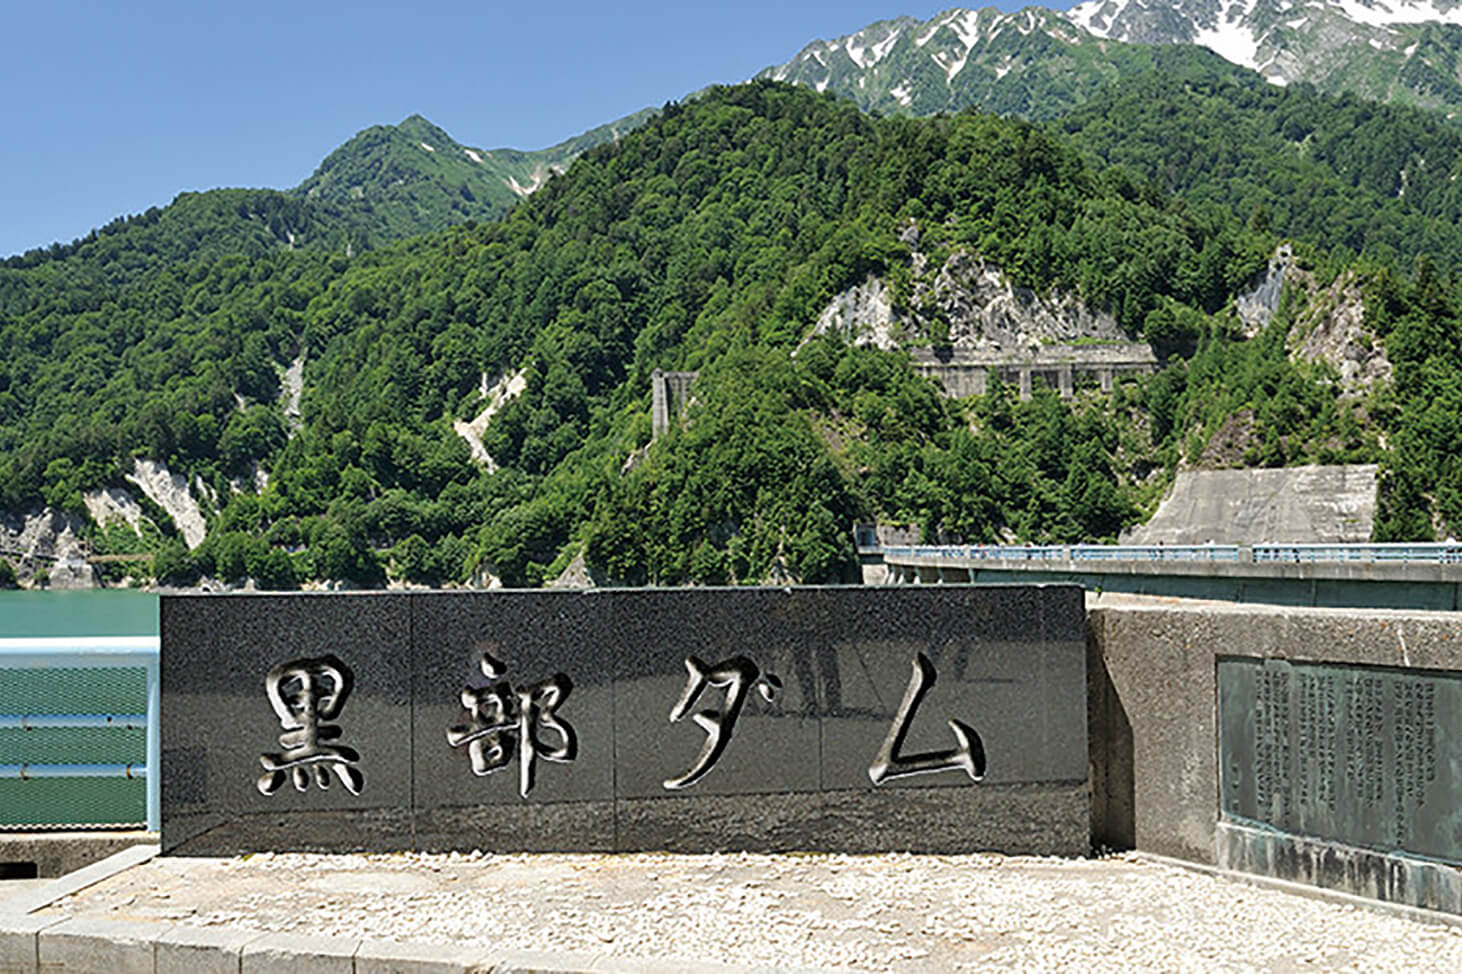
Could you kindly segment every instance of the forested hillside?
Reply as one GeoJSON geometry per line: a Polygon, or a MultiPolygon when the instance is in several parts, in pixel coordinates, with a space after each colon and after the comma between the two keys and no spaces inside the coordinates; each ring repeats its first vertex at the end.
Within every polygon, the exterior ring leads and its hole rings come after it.
{"type": "Polygon", "coordinates": [[[1425,254],[1451,274],[1462,268],[1462,130],[1439,114],[1418,109],[1377,104],[1349,96],[1326,96],[1307,83],[1279,89],[1246,72],[1229,77],[1189,73],[1148,73],[1113,84],[1060,121],[1058,126],[1103,163],[1120,166],[1165,192],[1227,208],[1241,219],[1256,219],[1282,235],[1307,241],[1343,262],[1359,254],[1409,269],[1416,255],[1425,254]]]}
{"type": "Polygon", "coordinates": [[[542,150],[484,150],[465,147],[427,120],[414,114],[399,124],[368,127],[333,151],[307,180],[293,189],[221,189],[180,194],[171,204],[128,217],[120,217],[68,245],[57,243],[0,261],[0,312],[16,315],[55,309],[79,311],[95,308],[113,289],[138,282],[152,273],[182,263],[233,256],[262,257],[288,250],[349,254],[456,225],[499,217],[587,148],[615,139],[651,115],[646,109],[542,150]]]}
{"type": "MultiPolygon", "coordinates": [[[[1069,125],[1074,135],[988,115],[874,119],[830,95],[767,82],[713,91],[586,155],[503,218],[352,255],[284,252],[180,260],[118,287],[99,277],[86,302],[0,305],[0,510],[84,510],[84,494],[105,486],[128,490],[135,458],[161,461],[195,487],[208,520],[208,540],[188,552],[164,513],[150,506],[142,535],[95,530],[100,550],[154,549],[158,577],[184,583],[202,576],[288,587],[308,581],[541,584],[582,553],[591,570],[624,582],[831,581],[852,567],[851,522],[875,516],[974,541],[1110,539],[1150,508],[1180,458],[1197,461],[1234,414],[1248,417],[1239,462],[1389,461],[1381,534],[1419,538],[1460,522],[1456,310],[1443,263],[1415,264],[1427,238],[1403,234],[1359,264],[1305,222],[1235,210],[1241,170],[1205,197],[1203,180],[1150,182],[1135,165],[1101,166],[1094,120],[1069,125]],[[998,385],[976,400],[950,401],[914,372],[907,355],[806,336],[830,298],[876,275],[907,303],[919,276],[910,248],[911,229],[932,267],[956,252],[976,255],[1037,292],[1072,293],[1176,354],[1171,366],[1150,380],[1064,403],[1044,389],[1026,403],[998,385]],[[1328,367],[1287,353],[1307,309],[1293,292],[1265,331],[1245,342],[1228,308],[1273,253],[1282,228],[1323,284],[1353,280],[1396,368],[1395,387],[1347,392],[1328,367]],[[650,442],[649,375],[654,368],[699,370],[688,409],[667,435],[650,442]],[[524,390],[490,417],[481,443],[493,463],[476,462],[453,424],[485,409],[485,386],[518,375],[524,390]],[[291,365],[304,371],[298,421],[282,376],[291,365]]],[[[1445,222],[1423,207],[1418,227],[1445,222]]]]}

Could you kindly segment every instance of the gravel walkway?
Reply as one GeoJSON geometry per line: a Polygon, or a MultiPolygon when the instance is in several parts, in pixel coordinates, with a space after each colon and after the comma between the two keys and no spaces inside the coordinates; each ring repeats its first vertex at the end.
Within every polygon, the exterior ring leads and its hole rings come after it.
{"type": "Polygon", "coordinates": [[[734,964],[900,971],[931,970],[1462,971],[1462,930],[1297,896],[1130,857],[1072,860],[996,856],[672,855],[265,855],[233,859],[159,858],[55,904],[44,912],[330,936],[369,937],[523,950],[589,952],[628,958],[685,958],[734,964]]]}

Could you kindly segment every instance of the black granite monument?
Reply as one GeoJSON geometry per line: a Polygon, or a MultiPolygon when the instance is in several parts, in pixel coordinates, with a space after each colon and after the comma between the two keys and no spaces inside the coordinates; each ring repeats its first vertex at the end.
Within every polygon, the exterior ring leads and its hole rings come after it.
{"type": "Polygon", "coordinates": [[[923,587],[165,596],[162,600],[162,849],[177,854],[228,854],[259,850],[766,850],[1087,852],[1089,825],[1084,606],[1076,586],[923,587]]]}

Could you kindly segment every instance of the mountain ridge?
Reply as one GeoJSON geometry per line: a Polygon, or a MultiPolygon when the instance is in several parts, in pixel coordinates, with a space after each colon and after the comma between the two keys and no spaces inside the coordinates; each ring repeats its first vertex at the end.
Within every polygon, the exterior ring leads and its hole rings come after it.
{"type": "MultiPolygon", "coordinates": [[[[1329,217],[1327,193],[1363,185],[1383,195],[1394,167],[1445,153],[1453,129],[1377,154],[1339,138],[1367,106],[1310,91],[1271,89],[1250,72],[1237,89],[1176,79],[1124,94],[1145,111],[1075,132],[972,112],[926,119],[871,118],[846,100],[771,81],[724,89],[667,109],[622,141],[591,152],[499,221],[455,228],[349,259],[313,252],[192,260],[104,294],[94,306],[0,313],[0,510],[84,513],[94,491],[125,490],[140,458],[197,492],[208,535],[190,551],[166,510],[143,507],[152,528],[94,525],[97,551],[155,554],[148,575],[185,585],[206,578],[287,588],[303,583],[538,585],[578,559],[615,581],[660,584],[838,580],[854,563],[848,526],[860,517],[918,524],[932,536],[1066,542],[1114,537],[1148,510],[1174,468],[1215,453],[1249,466],[1378,461],[1387,464],[1376,540],[1422,539],[1462,520],[1462,461],[1449,446],[1462,436],[1462,304],[1427,255],[1461,204],[1446,173],[1416,170],[1417,222],[1392,228],[1390,263],[1297,239],[1293,262],[1316,286],[1282,294],[1262,331],[1246,339],[1231,310],[1279,246],[1269,220],[1240,206],[1257,171],[1281,169],[1293,135],[1336,164],[1334,179],[1302,167],[1292,200],[1329,217]],[[945,285],[989,276],[1037,295],[1069,295],[1175,355],[1170,368],[1105,393],[1081,389],[1070,403],[1041,387],[1025,402],[997,382],[982,396],[950,401],[914,372],[909,351],[965,342],[974,320],[945,285]],[[1178,197],[1123,161],[1190,122],[1167,105],[1193,104],[1220,133],[1249,113],[1261,140],[1214,183],[1212,165],[1173,171],[1178,197]],[[874,278],[898,315],[896,352],[807,337],[830,302],[874,278]],[[1394,367],[1394,386],[1355,392],[1304,348],[1321,344],[1348,355],[1352,324],[1394,367]],[[648,381],[656,368],[700,373],[682,419],[654,437],[648,381]],[[474,458],[456,422],[482,412],[496,374],[523,386],[490,417],[478,443],[496,469],[474,458]]],[[[446,151],[444,139],[413,124],[401,135],[446,151]]],[[[1423,115],[1400,107],[1376,117],[1423,115]]]]}
{"type": "Polygon", "coordinates": [[[810,43],[785,63],[766,68],[757,75],[845,94],[866,110],[921,115],[974,105],[992,111],[1046,119],[1075,104],[1106,80],[1164,66],[1162,49],[1203,50],[1278,84],[1309,82],[1324,90],[1457,113],[1462,110],[1462,4],[1455,0],[1183,0],[1171,4],[1143,0],[1089,0],[1064,13],[1037,6],[1006,13],[995,8],[951,8],[924,22],[910,17],[876,21],[851,34],[810,43]]]}
{"type": "Polygon", "coordinates": [[[973,107],[1040,120],[1059,116],[1119,77],[1151,70],[1228,70],[1228,64],[1213,53],[1193,48],[1147,46],[1099,39],[1086,34],[1057,11],[1029,6],[1012,14],[989,8],[974,10],[955,8],[922,23],[911,16],[878,21],[850,35],[809,43],[788,62],[763,69],[756,77],[795,83],[847,96],[866,111],[884,114],[927,115],[973,107]]]}
{"type": "MultiPolygon", "coordinates": [[[[227,187],[180,192],[168,203],[114,219],[66,243],[58,241],[0,259],[0,271],[27,269],[81,255],[117,264],[137,264],[117,257],[116,253],[155,252],[160,248],[149,228],[201,219],[208,225],[184,231],[193,238],[187,251],[167,255],[169,260],[234,253],[257,256],[275,249],[357,250],[474,220],[497,218],[590,147],[614,141],[656,112],[649,107],[538,150],[476,148],[459,142],[424,116],[414,113],[397,124],[369,125],[332,150],[301,183],[291,188],[227,187]],[[237,212],[237,221],[227,220],[228,212],[237,212]]],[[[136,276],[118,270],[105,278],[115,285],[136,276]]],[[[0,308],[6,286],[0,281],[0,308]]]]}

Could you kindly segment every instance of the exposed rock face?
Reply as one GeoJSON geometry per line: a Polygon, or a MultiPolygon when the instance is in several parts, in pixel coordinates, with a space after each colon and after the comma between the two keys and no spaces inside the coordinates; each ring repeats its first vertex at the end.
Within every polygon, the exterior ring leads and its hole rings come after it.
{"type": "Polygon", "coordinates": [[[64,556],[52,565],[49,571],[47,587],[54,589],[88,589],[98,587],[98,580],[92,566],[88,563],[84,554],[79,550],[73,549],[66,552],[64,556]]]}
{"type": "Polygon", "coordinates": [[[206,523],[198,503],[183,476],[171,473],[164,463],[156,461],[139,459],[134,462],[134,472],[126,478],[137,485],[146,495],[166,511],[173,520],[190,551],[201,544],[206,534],[206,523]]]}
{"type": "Polygon", "coordinates": [[[289,437],[293,438],[302,427],[302,418],[300,407],[303,385],[303,372],[306,358],[301,354],[294,359],[288,368],[281,373],[281,399],[289,437]]]}
{"type": "Polygon", "coordinates": [[[482,444],[482,438],[493,415],[526,389],[526,374],[523,369],[509,375],[502,376],[489,387],[486,373],[483,375],[480,396],[488,402],[484,409],[471,421],[454,420],[453,429],[467,444],[473,461],[485,467],[488,472],[495,472],[497,466],[482,444]]]}
{"type": "Polygon", "coordinates": [[[1371,538],[1376,502],[1377,465],[1352,465],[1259,469],[1179,471],[1173,487],[1150,521],[1122,538],[1126,544],[1173,544],[1330,543],[1363,542],[1371,538]]]}
{"type": "Polygon", "coordinates": [[[889,288],[880,278],[870,276],[866,281],[836,296],[822,312],[811,335],[835,334],[840,335],[855,345],[872,345],[883,350],[891,350],[897,347],[894,332],[896,322],[889,288]]]}
{"type": "Polygon", "coordinates": [[[919,250],[917,227],[905,227],[900,239],[911,246],[914,276],[910,311],[902,314],[896,309],[892,291],[885,281],[873,277],[835,297],[823,310],[811,335],[838,333],[854,343],[892,349],[907,341],[921,342],[935,335],[958,351],[991,354],[1027,353],[1040,346],[1090,342],[1131,342],[1112,315],[1090,309],[1076,295],[1054,292],[1044,295],[1013,285],[999,269],[966,252],[957,252],[930,275],[927,257],[919,250]]]}
{"type": "Polygon", "coordinates": [[[1360,283],[1348,272],[1327,289],[1312,296],[1306,309],[1298,315],[1288,337],[1292,358],[1329,363],[1339,374],[1342,387],[1346,393],[1361,393],[1374,383],[1390,381],[1394,372],[1382,342],[1365,323],[1363,294],[1360,283]]]}
{"type": "Polygon", "coordinates": [[[1293,320],[1286,341],[1292,359],[1328,363],[1338,372],[1343,390],[1351,394],[1361,393],[1374,383],[1390,381],[1393,371],[1382,342],[1365,323],[1364,295],[1359,280],[1348,271],[1326,288],[1320,288],[1314,274],[1299,266],[1288,243],[1280,246],[1252,287],[1235,298],[1235,309],[1246,337],[1254,337],[1273,320],[1287,287],[1292,295],[1293,320]]]}
{"type": "Polygon", "coordinates": [[[1246,337],[1254,337],[1272,320],[1279,307],[1284,286],[1295,266],[1292,249],[1287,243],[1280,246],[1271,258],[1265,271],[1248,291],[1237,296],[1235,300],[1235,309],[1242,324],[1246,337]]]}
{"type": "Polygon", "coordinates": [[[110,487],[102,490],[87,492],[82,497],[91,518],[100,527],[111,521],[120,520],[126,523],[135,532],[139,531],[143,512],[132,495],[123,488],[110,487]]]}
{"type": "Polygon", "coordinates": [[[916,280],[913,291],[914,316],[921,332],[928,333],[931,322],[941,318],[948,323],[948,340],[956,348],[994,352],[1024,350],[1041,344],[1064,344],[1084,340],[1107,341],[1131,341],[1111,314],[1091,310],[1074,295],[1059,293],[1040,295],[1029,289],[1012,285],[999,269],[965,252],[954,253],[930,280],[916,280]]]}
{"type": "Polygon", "coordinates": [[[589,568],[586,563],[584,554],[582,549],[560,575],[545,586],[551,589],[587,589],[603,587],[608,583],[606,578],[600,573],[589,568]]]}
{"type": "Polygon", "coordinates": [[[15,567],[18,578],[24,583],[31,582],[42,570],[49,576],[49,586],[56,588],[95,588],[97,581],[92,566],[86,562],[86,549],[81,539],[85,524],[80,518],[46,508],[21,514],[0,512],[0,551],[15,567]]]}

